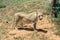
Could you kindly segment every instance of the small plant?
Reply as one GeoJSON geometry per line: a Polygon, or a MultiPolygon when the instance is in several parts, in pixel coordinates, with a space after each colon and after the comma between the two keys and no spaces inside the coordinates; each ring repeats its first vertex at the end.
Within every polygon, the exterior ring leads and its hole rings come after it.
{"type": "Polygon", "coordinates": [[[56,26],[56,30],[55,34],[60,36],[60,25],[58,25],[56,26]]]}
{"type": "Polygon", "coordinates": [[[23,37],[22,39],[19,35],[18,37],[14,37],[15,40],[23,40],[23,37]]]}

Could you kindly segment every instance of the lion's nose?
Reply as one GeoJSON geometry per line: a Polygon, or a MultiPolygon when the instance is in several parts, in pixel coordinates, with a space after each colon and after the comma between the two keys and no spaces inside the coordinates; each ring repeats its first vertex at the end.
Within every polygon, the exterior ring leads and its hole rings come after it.
{"type": "Polygon", "coordinates": [[[43,18],[43,16],[40,16],[40,20],[44,19],[43,18]]]}
{"type": "Polygon", "coordinates": [[[40,18],[41,21],[43,18],[40,18]]]}

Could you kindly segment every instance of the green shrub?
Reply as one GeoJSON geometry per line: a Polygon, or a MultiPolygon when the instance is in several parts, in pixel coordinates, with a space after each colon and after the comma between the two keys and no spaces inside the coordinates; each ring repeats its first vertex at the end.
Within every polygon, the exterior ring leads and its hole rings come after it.
{"type": "Polygon", "coordinates": [[[0,3],[0,8],[5,8],[6,6],[7,5],[1,4],[0,3]]]}
{"type": "Polygon", "coordinates": [[[6,6],[3,2],[3,0],[0,0],[0,8],[5,8],[6,6]]]}
{"type": "Polygon", "coordinates": [[[53,22],[56,22],[58,24],[60,21],[60,15],[59,13],[57,18],[54,18],[53,22]]]}
{"type": "Polygon", "coordinates": [[[60,36],[60,14],[58,14],[58,17],[53,20],[57,25],[56,26],[56,30],[55,34],[60,36]]]}

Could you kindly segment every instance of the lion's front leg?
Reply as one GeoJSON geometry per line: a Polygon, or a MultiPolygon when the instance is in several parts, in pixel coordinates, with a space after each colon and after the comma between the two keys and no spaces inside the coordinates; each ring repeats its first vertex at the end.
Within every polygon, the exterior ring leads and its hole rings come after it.
{"type": "Polygon", "coordinates": [[[16,29],[18,29],[17,25],[20,19],[18,18],[21,18],[17,15],[15,15],[14,18],[14,29],[18,30],[16,29]]]}

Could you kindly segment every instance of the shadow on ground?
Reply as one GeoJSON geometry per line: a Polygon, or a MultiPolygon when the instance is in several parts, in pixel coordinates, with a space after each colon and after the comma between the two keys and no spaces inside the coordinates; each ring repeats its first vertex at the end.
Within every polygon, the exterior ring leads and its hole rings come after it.
{"type": "MultiPolygon", "coordinates": [[[[25,30],[30,31],[34,31],[34,29],[32,28],[18,28],[18,30],[25,30]]],[[[47,30],[40,29],[36,29],[37,31],[38,32],[42,32],[47,33],[47,30]]]]}

